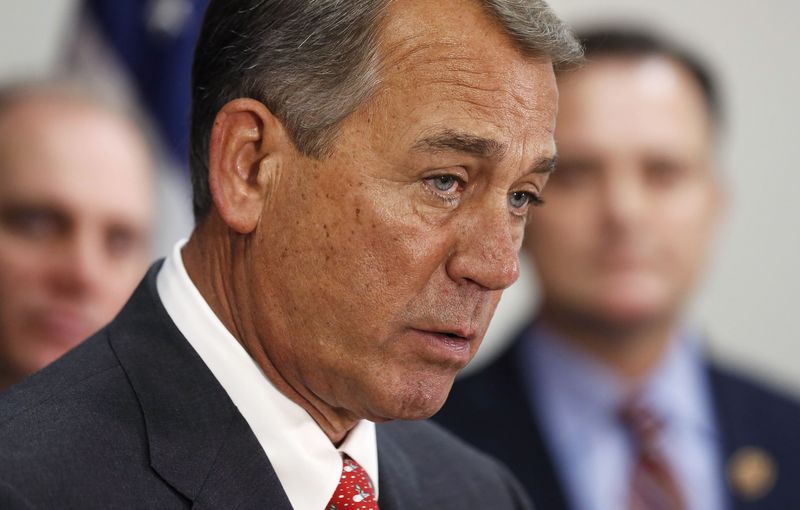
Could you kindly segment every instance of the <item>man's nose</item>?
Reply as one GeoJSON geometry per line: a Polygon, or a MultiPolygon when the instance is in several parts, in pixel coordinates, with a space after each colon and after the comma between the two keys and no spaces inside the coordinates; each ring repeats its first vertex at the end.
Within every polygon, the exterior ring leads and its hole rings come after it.
{"type": "Polygon", "coordinates": [[[54,289],[59,293],[76,297],[82,297],[91,293],[100,285],[105,262],[102,255],[102,248],[99,244],[99,240],[95,239],[89,233],[73,233],[62,241],[60,248],[52,255],[53,259],[51,279],[54,289]]]}
{"type": "Polygon", "coordinates": [[[522,235],[522,219],[514,218],[509,211],[507,205],[503,204],[490,211],[486,209],[476,210],[470,214],[469,220],[461,223],[455,248],[448,259],[447,271],[451,279],[459,283],[472,282],[488,290],[502,290],[514,283],[519,276],[519,253],[522,235]],[[515,221],[520,222],[520,226],[516,229],[515,221]]]}
{"type": "Polygon", "coordinates": [[[627,231],[639,224],[647,207],[647,194],[639,177],[635,172],[624,172],[617,176],[611,176],[604,181],[603,192],[603,206],[605,213],[605,218],[609,226],[613,230],[627,231]]]}

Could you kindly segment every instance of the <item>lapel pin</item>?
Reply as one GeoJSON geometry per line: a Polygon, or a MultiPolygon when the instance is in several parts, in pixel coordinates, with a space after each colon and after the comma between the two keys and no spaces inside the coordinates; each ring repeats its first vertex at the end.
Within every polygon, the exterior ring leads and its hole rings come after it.
{"type": "Polygon", "coordinates": [[[767,494],[773,487],[777,478],[777,467],[773,459],[765,450],[755,447],[744,447],[737,450],[731,457],[728,464],[728,474],[731,487],[734,493],[740,498],[746,501],[756,500],[767,494]]]}

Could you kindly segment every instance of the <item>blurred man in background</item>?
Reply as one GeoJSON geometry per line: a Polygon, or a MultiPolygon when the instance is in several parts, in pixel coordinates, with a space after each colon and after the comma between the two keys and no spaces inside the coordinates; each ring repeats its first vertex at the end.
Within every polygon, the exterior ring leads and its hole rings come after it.
{"type": "Polygon", "coordinates": [[[724,208],[724,193],[714,151],[720,124],[719,100],[710,75],[693,57],[643,32],[614,29],[585,34],[587,65],[559,76],[560,104],[556,133],[560,161],[546,193],[547,205],[531,214],[525,246],[539,274],[542,300],[535,320],[517,337],[510,349],[484,371],[457,383],[438,419],[463,437],[505,461],[522,480],[539,508],[589,510],[647,509],[800,508],[800,413],[796,403],[718,367],[706,358],[701,332],[685,325],[682,314],[700,277],[724,208]]]}
{"type": "Polygon", "coordinates": [[[153,207],[152,169],[145,143],[134,125],[120,115],[62,86],[37,86],[0,89],[0,391],[53,361],[112,319],[126,301],[148,266],[153,207]]]}

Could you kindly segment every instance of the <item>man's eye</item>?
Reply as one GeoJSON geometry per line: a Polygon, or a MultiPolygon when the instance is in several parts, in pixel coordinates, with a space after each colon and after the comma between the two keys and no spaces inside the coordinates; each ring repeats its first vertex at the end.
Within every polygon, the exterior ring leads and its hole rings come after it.
{"type": "Polygon", "coordinates": [[[444,193],[451,193],[456,191],[460,183],[460,179],[458,177],[451,175],[441,175],[427,179],[430,184],[434,187],[436,191],[444,193]]]}
{"type": "Polygon", "coordinates": [[[120,259],[133,254],[143,248],[144,240],[135,232],[129,229],[123,228],[116,228],[111,230],[107,233],[106,240],[106,248],[109,254],[113,258],[120,259]]]}
{"type": "Polygon", "coordinates": [[[549,182],[559,187],[570,188],[576,188],[588,184],[593,177],[599,175],[600,171],[600,165],[596,161],[590,160],[572,160],[560,159],[557,165],[556,170],[551,177],[549,182]]]}
{"type": "Polygon", "coordinates": [[[35,209],[26,209],[22,208],[14,210],[4,211],[2,217],[3,222],[8,229],[21,237],[31,240],[42,240],[54,237],[66,228],[65,221],[57,214],[51,211],[35,209]]]}
{"type": "Polygon", "coordinates": [[[519,209],[523,209],[530,205],[538,206],[543,204],[544,200],[537,196],[528,192],[519,191],[513,192],[509,195],[509,202],[512,208],[519,210],[519,209]]]}
{"type": "Polygon", "coordinates": [[[655,160],[644,163],[646,179],[653,185],[664,187],[669,187],[676,184],[684,177],[688,175],[687,166],[677,161],[663,160],[655,160]]]}

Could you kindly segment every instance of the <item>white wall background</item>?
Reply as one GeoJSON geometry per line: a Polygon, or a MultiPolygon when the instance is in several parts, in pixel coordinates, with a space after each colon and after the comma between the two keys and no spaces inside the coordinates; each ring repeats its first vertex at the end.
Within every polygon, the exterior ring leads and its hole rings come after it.
{"type": "MultiPolygon", "coordinates": [[[[645,22],[693,48],[713,64],[724,89],[729,123],[723,155],[732,195],[729,219],[720,239],[718,253],[692,314],[709,331],[713,350],[727,360],[744,365],[768,379],[800,393],[800,204],[800,178],[795,153],[800,147],[800,97],[800,66],[798,61],[800,4],[789,0],[669,0],[549,0],[556,11],[568,21],[580,25],[599,20],[625,19],[645,22]]],[[[78,0],[4,0],[0,5],[0,82],[17,77],[44,76],[58,63],[59,50],[70,27],[78,0]]],[[[498,349],[505,337],[518,327],[534,304],[535,285],[528,270],[519,284],[505,295],[477,365],[498,349]]]]}

